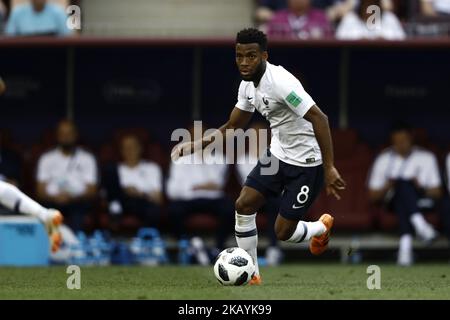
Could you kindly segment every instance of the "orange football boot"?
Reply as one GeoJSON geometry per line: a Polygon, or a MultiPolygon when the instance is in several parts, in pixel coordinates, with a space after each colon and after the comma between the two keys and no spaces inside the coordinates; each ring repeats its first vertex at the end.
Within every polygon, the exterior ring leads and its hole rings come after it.
{"type": "Polygon", "coordinates": [[[53,253],[57,252],[62,244],[63,239],[59,228],[63,221],[63,216],[60,211],[53,209],[49,209],[47,218],[45,222],[45,226],[47,230],[49,236],[50,246],[53,253]]]}
{"type": "Polygon", "coordinates": [[[320,255],[327,249],[330,235],[334,220],[334,219],[331,215],[327,214],[323,214],[319,219],[325,226],[326,227],[326,231],[321,235],[312,237],[310,243],[310,252],[315,255],[320,255]]]}
{"type": "Polygon", "coordinates": [[[262,283],[262,279],[260,275],[253,275],[251,280],[249,281],[249,285],[261,285],[262,283]]]}

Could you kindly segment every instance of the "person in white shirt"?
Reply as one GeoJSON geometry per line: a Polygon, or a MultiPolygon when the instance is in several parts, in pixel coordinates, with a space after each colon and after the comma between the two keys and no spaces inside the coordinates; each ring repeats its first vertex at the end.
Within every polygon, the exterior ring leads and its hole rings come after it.
{"type": "Polygon", "coordinates": [[[256,225],[256,213],[271,196],[282,196],[280,208],[274,227],[278,240],[294,243],[309,241],[310,252],[315,255],[320,255],[328,248],[329,238],[334,219],[330,214],[326,213],[321,216],[318,221],[311,222],[301,221],[325,183],[326,192],[340,199],[339,192],[347,186],[335,166],[331,135],[327,116],[320,109],[312,98],[304,89],[299,80],[281,66],[274,65],[268,62],[267,35],[253,27],[238,31],[236,38],[235,52],[236,64],[242,79],[238,92],[237,102],[231,113],[227,122],[211,134],[198,140],[183,142],[175,146],[171,154],[173,160],[205,148],[214,141],[227,135],[235,133],[235,129],[246,127],[256,110],[269,121],[272,135],[271,145],[248,176],[235,205],[235,235],[238,246],[247,251],[255,263],[256,269],[255,274],[249,284],[258,285],[262,283],[257,261],[257,251],[258,235],[256,225]]]}
{"type": "MultiPolygon", "coordinates": [[[[265,145],[268,145],[270,138],[268,135],[270,131],[266,124],[261,121],[255,121],[250,125],[248,130],[255,130],[257,135],[257,142],[255,146],[247,146],[243,154],[238,154],[236,164],[235,166],[238,174],[238,179],[241,185],[244,185],[246,178],[256,165],[260,156],[262,156],[265,150],[260,148],[264,145],[260,140],[265,139],[265,145]]],[[[278,240],[276,236],[275,231],[272,227],[275,223],[278,212],[280,206],[281,198],[279,197],[269,197],[263,207],[259,211],[259,213],[267,214],[268,222],[267,234],[269,238],[270,244],[266,251],[266,259],[267,265],[271,266],[278,265],[281,261],[282,257],[282,253],[278,245],[278,240]]]]}
{"type": "Polygon", "coordinates": [[[90,153],[77,145],[78,133],[76,126],[72,121],[64,120],[58,124],[56,132],[58,146],[42,155],[38,161],[37,174],[37,195],[39,200],[48,206],[57,208],[62,211],[67,219],[69,226],[75,231],[82,230],[84,219],[92,206],[97,192],[97,167],[95,157],[90,153]]]}
{"type": "Polygon", "coordinates": [[[437,17],[439,16],[450,17],[450,0],[420,0],[421,10],[422,14],[428,17],[437,17]]]}
{"type": "Polygon", "coordinates": [[[109,210],[112,217],[112,228],[117,229],[124,214],[133,214],[139,217],[145,227],[151,227],[158,228],[161,214],[161,206],[163,202],[162,185],[162,170],[158,164],[143,159],[143,145],[137,136],[132,134],[127,134],[120,139],[120,152],[122,161],[116,165],[105,179],[105,185],[110,203],[109,210]]]}
{"type": "Polygon", "coordinates": [[[388,10],[383,10],[379,0],[362,0],[358,10],[348,12],[342,19],[336,31],[336,38],[342,40],[360,40],[364,39],[368,40],[375,39],[398,40],[402,40],[406,38],[406,34],[399,20],[395,14],[388,10]],[[381,13],[379,19],[377,19],[374,12],[370,11],[368,13],[368,6],[377,5],[381,13]]]}
{"type": "Polygon", "coordinates": [[[437,237],[437,233],[432,226],[424,219],[423,211],[432,209],[436,206],[436,202],[442,197],[440,173],[437,160],[434,154],[424,149],[414,146],[411,128],[406,123],[396,123],[391,130],[391,147],[383,151],[376,159],[371,170],[368,183],[370,200],[374,203],[386,203],[391,210],[399,217],[400,241],[397,261],[399,265],[408,266],[413,263],[412,240],[415,233],[424,241],[429,243],[437,237]]]}
{"type": "MultiPolygon", "coordinates": [[[[198,152],[190,156],[183,157],[171,163],[166,192],[169,200],[169,213],[171,222],[178,238],[182,238],[188,236],[188,232],[185,225],[187,218],[194,213],[209,213],[216,217],[219,223],[219,228],[216,234],[216,248],[220,250],[224,248],[226,239],[229,234],[233,221],[233,206],[232,202],[225,193],[224,189],[227,181],[228,167],[223,160],[222,155],[213,155],[206,159],[202,159],[202,154],[198,152]]],[[[193,126],[189,130],[193,135],[193,126]]]]}

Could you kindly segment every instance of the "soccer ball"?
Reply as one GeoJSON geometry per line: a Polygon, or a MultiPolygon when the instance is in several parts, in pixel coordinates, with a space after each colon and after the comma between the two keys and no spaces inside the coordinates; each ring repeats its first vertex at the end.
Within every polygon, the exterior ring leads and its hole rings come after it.
{"type": "Polygon", "coordinates": [[[214,267],[214,273],[217,279],[222,285],[229,286],[233,285],[238,286],[247,284],[251,279],[255,272],[255,265],[251,256],[244,250],[238,247],[234,247],[223,250],[217,257],[214,267]]]}

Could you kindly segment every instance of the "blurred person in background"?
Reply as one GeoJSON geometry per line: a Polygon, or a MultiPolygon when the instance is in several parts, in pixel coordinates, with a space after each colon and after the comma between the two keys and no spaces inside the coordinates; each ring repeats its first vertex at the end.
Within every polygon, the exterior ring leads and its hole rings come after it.
{"type": "Polygon", "coordinates": [[[110,202],[109,209],[112,219],[112,228],[116,229],[120,222],[123,213],[130,213],[139,217],[145,227],[154,227],[158,229],[161,212],[161,206],[163,202],[162,187],[162,171],[159,165],[153,162],[147,161],[142,158],[143,150],[143,145],[136,135],[129,134],[122,137],[120,141],[120,152],[122,161],[113,167],[113,170],[107,173],[104,184],[108,193],[108,198],[110,202]]]}
{"type": "MultiPolygon", "coordinates": [[[[330,21],[333,22],[339,21],[348,11],[352,10],[358,0],[312,0],[312,6],[315,8],[325,10],[326,13],[330,21]]],[[[256,22],[259,24],[265,24],[271,20],[275,12],[287,8],[287,0],[259,0],[257,6],[255,14],[256,22]]]]}
{"type": "MultiPolygon", "coordinates": [[[[174,227],[177,238],[183,238],[187,236],[187,232],[185,224],[188,217],[195,213],[208,213],[213,215],[220,224],[216,233],[216,251],[220,250],[225,248],[225,242],[227,237],[231,232],[234,221],[234,211],[233,202],[226,195],[224,189],[226,183],[228,168],[223,154],[204,155],[202,151],[200,151],[171,162],[169,177],[167,183],[167,194],[169,201],[169,209],[170,220],[174,227]]],[[[190,129],[191,137],[195,137],[193,125],[190,129]]]]}
{"type": "Polygon", "coordinates": [[[374,0],[361,0],[359,5],[356,10],[348,12],[342,19],[336,31],[336,38],[343,40],[355,40],[370,39],[403,40],[407,37],[401,23],[397,17],[392,11],[392,4],[390,1],[374,0]],[[376,19],[375,13],[371,10],[370,6],[377,6],[379,9],[381,14],[380,19],[376,19]]]}
{"type": "Polygon", "coordinates": [[[330,21],[334,23],[338,22],[349,12],[353,10],[358,1],[359,0],[314,0],[314,6],[325,10],[330,21]]]}
{"type": "Polygon", "coordinates": [[[39,199],[48,206],[57,208],[63,212],[68,221],[68,225],[75,231],[81,230],[83,226],[83,222],[94,202],[97,191],[97,167],[95,158],[91,153],[85,150],[78,145],[78,131],[74,123],[68,120],[62,120],[57,127],[57,147],[43,154],[39,160],[37,170],[37,194],[39,199]]]}
{"type": "MultiPolygon", "coordinates": [[[[257,143],[255,147],[247,146],[245,154],[238,154],[237,158],[236,167],[240,184],[243,185],[248,175],[256,165],[260,156],[264,155],[265,148],[269,145],[270,133],[268,126],[264,122],[258,121],[250,125],[248,130],[257,130],[257,143]],[[260,142],[261,139],[266,139],[265,144],[260,142]]],[[[276,236],[275,229],[271,226],[275,225],[275,221],[278,214],[281,201],[281,197],[269,197],[263,207],[259,211],[266,214],[268,219],[268,228],[267,228],[270,245],[266,251],[266,260],[268,265],[271,266],[278,265],[281,261],[282,257],[282,253],[278,245],[278,241],[276,236]]]]}
{"type": "Polygon", "coordinates": [[[420,0],[420,7],[422,15],[423,15],[427,17],[445,17],[450,18],[450,0],[420,0]]]}
{"type": "Polygon", "coordinates": [[[267,25],[267,33],[269,37],[295,39],[319,39],[333,36],[333,28],[324,10],[316,9],[312,6],[311,0],[288,0],[288,7],[287,9],[276,11],[267,25]]]}
{"type": "Polygon", "coordinates": [[[47,3],[47,0],[30,0],[29,3],[18,5],[10,11],[11,13],[6,26],[5,33],[10,36],[69,36],[72,32],[66,25],[67,16],[63,8],[57,4],[47,3]]]}
{"type": "Polygon", "coordinates": [[[400,239],[397,263],[402,266],[410,266],[413,262],[413,234],[418,235],[425,243],[429,243],[437,237],[437,231],[424,219],[423,212],[432,210],[440,199],[442,195],[440,174],[437,159],[433,153],[414,145],[411,129],[408,124],[399,122],[394,125],[391,131],[391,146],[385,150],[376,158],[369,176],[369,198],[374,203],[383,203],[397,215],[399,221],[400,239]]]}
{"type": "Polygon", "coordinates": [[[257,7],[255,13],[255,19],[257,24],[259,25],[263,25],[268,22],[273,18],[275,12],[281,10],[283,10],[287,8],[287,0],[260,0],[258,1],[257,2],[257,7]]]}

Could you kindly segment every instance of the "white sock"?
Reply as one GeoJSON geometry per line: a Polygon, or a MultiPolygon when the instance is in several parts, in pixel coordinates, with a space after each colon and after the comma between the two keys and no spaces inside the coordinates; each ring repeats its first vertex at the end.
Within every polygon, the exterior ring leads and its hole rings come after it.
{"type": "Polygon", "coordinates": [[[15,211],[25,214],[37,217],[42,221],[46,220],[48,210],[30,198],[13,185],[2,181],[0,181],[0,203],[9,209],[15,211]]]}
{"type": "Polygon", "coordinates": [[[296,229],[292,235],[286,242],[297,243],[310,240],[313,236],[318,236],[323,234],[326,230],[326,228],[324,224],[320,221],[310,222],[300,221],[297,225],[296,229]]]}
{"type": "Polygon", "coordinates": [[[235,231],[236,241],[239,247],[247,251],[252,258],[253,258],[256,269],[256,274],[259,275],[259,270],[257,252],[258,237],[256,223],[256,214],[250,215],[241,215],[236,212],[235,217],[235,231]]]}
{"type": "Polygon", "coordinates": [[[412,235],[408,234],[406,234],[401,236],[399,243],[398,259],[397,262],[399,265],[408,266],[412,264],[412,235]]]}

